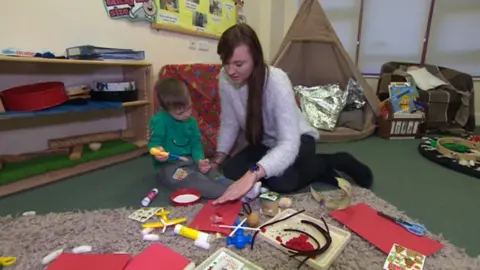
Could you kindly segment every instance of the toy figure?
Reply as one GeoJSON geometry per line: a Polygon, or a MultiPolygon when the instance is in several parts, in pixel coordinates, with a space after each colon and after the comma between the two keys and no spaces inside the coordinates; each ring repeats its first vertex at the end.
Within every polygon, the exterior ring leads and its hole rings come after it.
{"type": "MultiPolygon", "coordinates": [[[[227,246],[234,245],[236,248],[241,249],[245,248],[246,244],[252,244],[252,235],[248,234],[249,235],[245,235],[244,229],[243,230],[241,226],[236,230],[234,236],[229,236],[226,238],[226,242],[227,246]]],[[[238,219],[237,219],[234,225],[235,226],[239,226],[240,222],[238,219]]]]}

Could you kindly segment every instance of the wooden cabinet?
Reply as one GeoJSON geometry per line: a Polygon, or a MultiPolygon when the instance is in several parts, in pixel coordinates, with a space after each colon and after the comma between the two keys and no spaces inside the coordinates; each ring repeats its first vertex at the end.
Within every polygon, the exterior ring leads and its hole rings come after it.
{"type": "Polygon", "coordinates": [[[138,92],[138,99],[133,101],[122,103],[112,108],[91,108],[78,106],[77,110],[53,110],[47,109],[43,111],[14,113],[10,112],[0,112],[0,167],[0,196],[9,194],[62,179],[68,177],[137,157],[147,152],[146,145],[149,134],[148,128],[149,120],[153,113],[153,68],[150,63],[142,61],[96,61],[0,56],[0,91],[16,86],[34,83],[52,81],[61,81],[68,87],[83,85],[91,86],[96,82],[107,82],[134,81],[138,92]],[[86,155],[83,159],[76,153],[76,160],[68,165],[58,169],[51,164],[46,164],[42,174],[24,173],[26,177],[19,180],[12,180],[12,162],[16,162],[15,166],[19,167],[22,160],[28,161],[24,167],[32,167],[33,162],[43,155],[47,155],[52,152],[51,144],[52,140],[60,141],[63,137],[65,140],[77,138],[78,144],[65,144],[63,158],[68,160],[73,151],[81,151],[83,144],[86,155]],[[119,140],[128,140],[130,145],[127,149],[118,154],[111,154],[116,151],[110,149],[110,155],[101,157],[102,148],[96,152],[90,150],[87,144],[97,142],[93,139],[84,139],[88,136],[97,135],[100,143],[111,140],[116,132],[120,134],[129,134],[129,136],[119,136],[119,140]],[[102,134],[111,134],[105,135],[102,140],[102,134]],[[89,151],[91,156],[86,157],[89,151]],[[138,147],[132,149],[132,145],[138,147]]]}

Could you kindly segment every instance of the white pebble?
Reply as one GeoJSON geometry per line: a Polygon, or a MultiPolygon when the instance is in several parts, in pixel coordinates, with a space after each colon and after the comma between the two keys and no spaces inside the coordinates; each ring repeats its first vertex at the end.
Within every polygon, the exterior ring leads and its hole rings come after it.
{"type": "Polygon", "coordinates": [[[91,252],[92,251],[92,247],[88,245],[81,245],[83,246],[79,246],[72,249],[72,252],[76,254],[85,253],[91,252]]]}
{"type": "Polygon", "coordinates": [[[143,236],[143,240],[146,241],[158,241],[160,240],[160,236],[156,234],[147,234],[143,236]]]}
{"type": "Polygon", "coordinates": [[[29,211],[25,212],[21,215],[24,216],[32,216],[36,215],[36,212],[34,211],[29,211]]]}
{"type": "Polygon", "coordinates": [[[142,235],[146,235],[151,233],[153,230],[153,228],[146,228],[142,230],[142,235]]]}
{"type": "Polygon", "coordinates": [[[475,161],[471,160],[469,162],[471,166],[475,166],[475,161]]]}
{"type": "Polygon", "coordinates": [[[44,264],[44,265],[48,264],[54,260],[60,255],[63,253],[63,249],[59,249],[50,253],[42,259],[42,264],[44,264]]]}
{"type": "Polygon", "coordinates": [[[461,159],[457,162],[461,165],[464,166],[469,166],[470,165],[468,161],[463,159],[461,159]]]}
{"type": "Polygon", "coordinates": [[[120,251],[118,252],[113,252],[113,254],[130,254],[128,252],[120,251]]]}

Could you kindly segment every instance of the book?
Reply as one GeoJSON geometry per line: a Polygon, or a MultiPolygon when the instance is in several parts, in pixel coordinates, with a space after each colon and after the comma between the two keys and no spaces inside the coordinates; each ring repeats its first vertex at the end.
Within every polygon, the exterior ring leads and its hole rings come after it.
{"type": "Polygon", "coordinates": [[[410,112],[416,110],[415,100],[416,100],[414,89],[413,87],[400,87],[394,86],[393,88],[392,86],[392,91],[395,95],[389,98],[392,106],[393,112],[405,111],[410,112]]]}
{"type": "Polygon", "coordinates": [[[122,53],[133,52],[133,50],[131,49],[112,48],[104,47],[99,47],[91,45],[79,45],[81,46],[77,46],[71,47],[66,49],[66,57],[68,58],[77,57],[83,55],[93,55],[97,54],[114,53],[122,53]]]}
{"type": "Polygon", "coordinates": [[[140,61],[145,59],[145,52],[143,51],[133,51],[129,52],[113,52],[109,53],[93,54],[80,55],[72,56],[68,57],[71,59],[84,60],[102,60],[106,61],[119,60],[121,61],[130,60],[140,61]]]}

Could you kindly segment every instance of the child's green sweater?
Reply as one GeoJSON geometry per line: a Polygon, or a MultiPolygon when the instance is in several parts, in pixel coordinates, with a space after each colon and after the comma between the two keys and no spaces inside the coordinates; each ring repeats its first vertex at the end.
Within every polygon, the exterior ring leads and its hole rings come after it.
{"type": "MultiPolygon", "coordinates": [[[[161,146],[169,153],[181,156],[191,156],[195,162],[205,158],[202,144],[200,131],[196,119],[191,116],[187,121],[181,121],[174,119],[167,111],[162,111],[153,116],[150,121],[150,139],[148,145],[148,149],[161,146]]],[[[162,162],[160,162],[154,159],[154,164],[156,168],[167,162],[162,162]]],[[[173,160],[171,158],[167,161],[168,162],[173,160]]]]}

